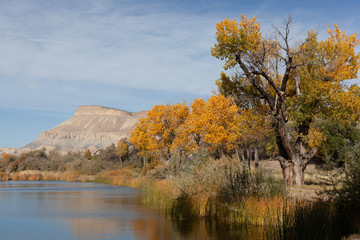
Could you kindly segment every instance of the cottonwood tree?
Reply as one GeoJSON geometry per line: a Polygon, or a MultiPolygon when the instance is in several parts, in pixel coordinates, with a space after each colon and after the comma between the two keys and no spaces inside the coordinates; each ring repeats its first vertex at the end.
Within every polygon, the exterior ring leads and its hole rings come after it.
{"type": "Polygon", "coordinates": [[[129,143],[127,139],[125,138],[123,138],[118,142],[117,147],[117,154],[120,160],[121,169],[123,167],[123,163],[125,158],[128,156],[129,152],[129,143]]]}
{"type": "Polygon", "coordinates": [[[170,160],[173,149],[173,143],[177,135],[177,130],[185,121],[190,111],[187,105],[179,103],[175,105],[155,105],[147,114],[146,118],[140,120],[131,134],[130,141],[137,147],[139,154],[145,158],[150,158],[148,157],[170,160]]]}
{"type": "Polygon", "coordinates": [[[209,144],[209,150],[215,152],[216,156],[220,158],[226,151],[232,150],[233,146],[230,136],[232,130],[235,123],[235,119],[238,111],[237,105],[232,104],[230,99],[223,96],[224,95],[218,94],[220,95],[214,95],[209,98],[205,105],[205,109],[203,117],[204,121],[204,141],[209,144]]]}
{"type": "Polygon", "coordinates": [[[231,103],[231,99],[219,94],[217,95],[213,95],[206,101],[203,99],[195,99],[191,104],[191,111],[181,128],[174,143],[185,146],[188,152],[192,152],[202,148],[206,148],[208,152],[213,153],[218,159],[224,154],[233,150],[234,146],[232,142],[231,134],[234,129],[235,121],[237,115],[238,109],[236,105],[231,103]]]}
{"type": "Polygon", "coordinates": [[[150,138],[148,130],[147,118],[143,118],[137,123],[135,128],[130,134],[130,142],[136,146],[138,152],[137,154],[143,158],[143,166],[145,166],[147,162],[152,156],[151,149],[152,149],[151,144],[150,138]]]}
{"type": "Polygon", "coordinates": [[[200,98],[201,99],[194,99],[194,100],[191,104],[191,112],[185,122],[183,131],[182,132],[181,137],[181,141],[186,142],[188,146],[188,150],[191,151],[196,150],[194,149],[199,149],[200,146],[204,141],[205,124],[206,118],[205,119],[206,111],[206,107],[205,109],[206,102],[204,99],[200,98]]]}
{"type": "MultiPolygon", "coordinates": [[[[267,112],[272,118],[279,154],[278,160],[282,169],[284,180],[287,185],[300,185],[304,183],[304,172],[308,163],[317,152],[317,147],[309,148],[308,139],[309,133],[313,132],[313,123],[318,118],[344,121],[358,120],[360,107],[359,100],[360,91],[357,85],[350,86],[342,83],[346,80],[357,78],[357,74],[359,67],[359,54],[355,52],[355,47],[360,43],[355,34],[349,35],[339,30],[338,26],[328,29],[329,38],[322,41],[317,39],[317,34],[313,31],[309,31],[306,39],[297,43],[292,43],[290,34],[291,18],[286,21],[283,29],[274,28],[276,36],[272,39],[262,36],[260,24],[255,17],[248,18],[242,14],[240,21],[226,19],[216,25],[216,43],[212,49],[212,56],[225,61],[224,70],[235,69],[230,77],[223,73],[228,84],[235,87],[241,85],[255,91],[252,97],[267,107],[267,112]]],[[[238,95],[243,94],[240,87],[238,95]]]]}

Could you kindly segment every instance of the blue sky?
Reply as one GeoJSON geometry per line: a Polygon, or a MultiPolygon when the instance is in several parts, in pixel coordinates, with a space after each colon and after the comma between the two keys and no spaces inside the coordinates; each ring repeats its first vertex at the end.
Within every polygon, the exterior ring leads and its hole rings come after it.
{"type": "Polygon", "coordinates": [[[43,131],[51,128],[70,118],[79,105],[101,105],[135,112],[150,109],[157,104],[175,103],[183,101],[190,102],[197,97],[208,97],[215,88],[214,83],[222,69],[222,62],[211,56],[210,49],[215,42],[215,24],[227,17],[231,19],[238,18],[243,14],[257,17],[265,31],[270,30],[272,24],[279,25],[287,15],[292,14],[294,21],[293,26],[294,40],[302,38],[310,28],[320,29],[320,36],[325,36],[327,26],[337,24],[349,34],[360,30],[360,3],[356,1],[315,1],[300,1],[280,0],[276,1],[228,0],[181,0],[151,0],[147,1],[135,0],[20,0],[14,1],[0,0],[0,147],[21,147],[35,139],[43,131]]]}

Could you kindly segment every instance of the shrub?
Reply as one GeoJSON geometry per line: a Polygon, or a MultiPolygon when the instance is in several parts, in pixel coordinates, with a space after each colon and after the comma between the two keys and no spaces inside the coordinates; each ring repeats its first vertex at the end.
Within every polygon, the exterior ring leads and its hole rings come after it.
{"type": "Polygon", "coordinates": [[[81,170],[83,173],[93,175],[98,173],[105,169],[106,165],[107,166],[106,162],[100,159],[94,158],[91,160],[87,161],[82,164],[81,169],[81,170]]]}
{"type": "Polygon", "coordinates": [[[279,195],[285,195],[286,189],[283,181],[276,179],[268,174],[265,170],[260,168],[255,170],[251,172],[248,167],[244,162],[243,164],[234,168],[230,168],[226,170],[226,180],[220,189],[218,197],[222,200],[229,203],[234,202],[240,202],[246,198],[251,197],[271,197],[279,195]]]}
{"type": "Polygon", "coordinates": [[[350,155],[349,153],[345,159],[346,167],[343,171],[344,178],[342,179],[340,188],[337,188],[335,185],[333,190],[329,192],[331,197],[334,201],[336,208],[337,212],[336,223],[334,224],[335,228],[338,228],[338,232],[342,232],[345,236],[353,233],[360,232],[360,168],[360,149],[357,147],[352,150],[350,155]]]}
{"type": "Polygon", "coordinates": [[[107,162],[111,162],[118,163],[120,164],[120,160],[118,155],[117,154],[117,150],[115,145],[113,144],[108,147],[104,149],[101,149],[98,154],[93,157],[93,159],[99,160],[107,162]]]}
{"type": "Polygon", "coordinates": [[[320,146],[320,157],[328,163],[330,167],[342,166],[346,161],[347,155],[352,153],[353,149],[360,141],[360,130],[356,127],[356,123],[348,124],[342,124],[338,122],[334,121],[327,120],[320,122],[320,127],[323,133],[324,139],[320,146]]]}
{"type": "Polygon", "coordinates": [[[19,163],[18,170],[42,170],[42,166],[44,161],[46,165],[47,163],[48,165],[48,158],[46,154],[44,149],[40,149],[42,150],[37,150],[22,154],[18,159],[19,163]]]}
{"type": "Polygon", "coordinates": [[[145,165],[142,169],[140,173],[141,176],[144,176],[151,175],[151,172],[154,172],[154,169],[159,165],[164,165],[165,163],[158,160],[154,160],[156,161],[153,161],[145,165]]]}
{"type": "Polygon", "coordinates": [[[18,170],[19,166],[19,162],[20,161],[16,160],[12,162],[11,162],[8,167],[8,170],[11,172],[16,172],[18,170]]]}
{"type": "Polygon", "coordinates": [[[130,151],[130,153],[125,162],[124,160],[123,166],[133,166],[135,168],[141,168],[143,165],[143,161],[142,157],[138,155],[135,151],[130,151]]]}

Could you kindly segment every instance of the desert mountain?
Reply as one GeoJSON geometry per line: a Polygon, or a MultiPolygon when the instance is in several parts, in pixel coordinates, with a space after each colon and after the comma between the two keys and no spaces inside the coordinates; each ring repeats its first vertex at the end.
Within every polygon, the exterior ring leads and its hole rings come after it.
{"type": "Polygon", "coordinates": [[[147,114],[146,112],[132,113],[116,109],[99,106],[81,106],[75,111],[75,115],[52,129],[42,132],[39,137],[32,142],[25,146],[25,148],[35,149],[44,146],[54,146],[59,150],[65,150],[98,149],[104,148],[114,143],[116,144],[121,138],[128,138],[131,130],[134,129],[136,123],[147,114]]]}

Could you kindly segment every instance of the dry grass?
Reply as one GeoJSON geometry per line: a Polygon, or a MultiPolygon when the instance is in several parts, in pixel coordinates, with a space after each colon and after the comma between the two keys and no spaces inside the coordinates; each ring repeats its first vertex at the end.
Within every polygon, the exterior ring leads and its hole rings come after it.
{"type": "Polygon", "coordinates": [[[10,179],[10,175],[6,172],[0,172],[0,181],[9,181],[10,179]]]}
{"type": "Polygon", "coordinates": [[[141,178],[137,178],[138,175],[139,177],[139,170],[134,168],[131,166],[127,166],[119,170],[106,171],[106,172],[98,174],[95,178],[94,181],[96,182],[109,184],[123,186],[127,186],[137,188],[141,188],[142,182],[141,178]]]}
{"type": "Polygon", "coordinates": [[[93,181],[95,177],[93,176],[87,175],[83,175],[79,172],[77,171],[61,172],[51,172],[49,171],[45,172],[30,170],[26,170],[28,171],[24,171],[17,173],[15,173],[11,174],[11,179],[15,181],[39,181],[43,180],[48,181],[69,181],[86,182],[93,181]]]}
{"type": "Polygon", "coordinates": [[[155,207],[163,212],[169,213],[174,205],[174,201],[180,196],[180,189],[177,188],[172,179],[168,179],[156,181],[146,181],[146,178],[144,178],[142,186],[142,190],[144,194],[143,197],[144,202],[155,207]]]}

